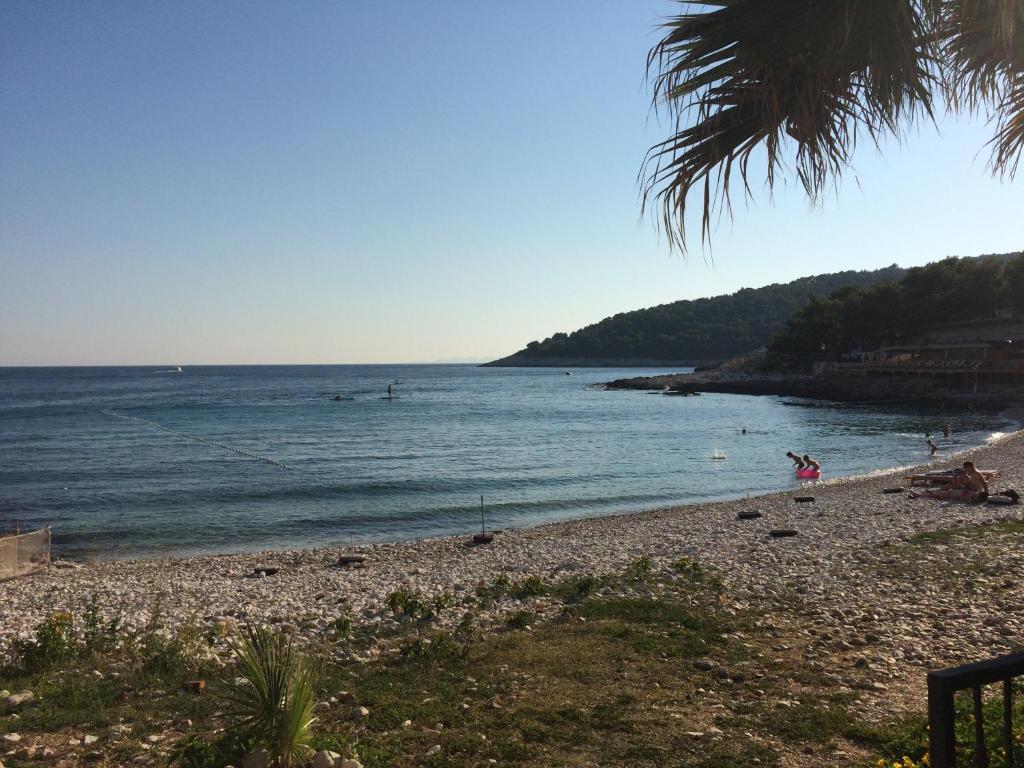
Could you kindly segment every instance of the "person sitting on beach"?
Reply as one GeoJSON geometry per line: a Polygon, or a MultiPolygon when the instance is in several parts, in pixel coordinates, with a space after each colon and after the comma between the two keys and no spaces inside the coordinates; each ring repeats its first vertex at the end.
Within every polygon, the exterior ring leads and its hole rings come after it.
{"type": "Polygon", "coordinates": [[[954,470],[951,480],[943,488],[936,490],[925,490],[910,494],[911,498],[925,497],[940,500],[985,501],[989,494],[987,483],[984,478],[975,468],[973,463],[969,461],[964,463],[963,469],[954,470]]]}
{"type": "Polygon", "coordinates": [[[786,456],[790,458],[794,461],[796,469],[804,469],[805,465],[803,460],[792,452],[787,452],[786,456]]]}
{"type": "Polygon", "coordinates": [[[816,461],[809,457],[809,455],[805,455],[802,457],[802,461],[806,468],[811,469],[815,471],[820,471],[820,463],[816,461]]]}
{"type": "Polygon", "coordinates": [[[987,482],[982,474],[976,468],[972,461],[965,461],[963,465],[964,486],[980,496],[983,494],[986,498],[989,493],[987,482]]]}

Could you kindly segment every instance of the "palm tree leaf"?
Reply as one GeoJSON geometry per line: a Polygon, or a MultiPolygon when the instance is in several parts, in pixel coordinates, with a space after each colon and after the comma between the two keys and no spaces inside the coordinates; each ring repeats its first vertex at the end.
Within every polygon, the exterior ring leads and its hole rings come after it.
{"type": "Polygon", "coordinates": [[[664,38],[648,54],[648,72],[654,81],[654,108],[673,117],[674,134],[649,150],[641,172],[644,208],[659,203],[662,227],[672,245],[685,250],[687,198],[693,188],[703,186],[702,240],[709,235],[712,212],[718,205],[729,211],[730,177],[737,163],[745,194],[749,194],[750,166],[755,150],[765,147],[765,176],[769,189],[788,156],[809,198],[816,200],[830,179],[842,174],[861,133],[876,143],[883,134],[900,134],[901,124],[920,112],[930,114],[934,56],[924,0],[702,0],[685,5],[689,11],[666,22],[664,38]]]}
{"type": "Polygon", "coordinates": [[[1017,171],[1021,155],[1024,151],[1024,74],[1020,74],[1009,86],[1003,101],[999,107],[999,120],[997,132],[991,143],[994,145],[992,162],[993,170],[1012,179],[1017,171]]]}
{"type": "Polygon", "coordinates": [[[984,105],[989,109],[997,125],[996,134],[990,143],[993,147],[991,164],[994,172],[1012,177],[1016,171],[1024,142],[1021,135],[1024,119],[1024,0],[943,0],[941,23],[939,29],[943,54],[943,84],[947,100],[955,108],[962,107],[973,111],[984,105]]]}

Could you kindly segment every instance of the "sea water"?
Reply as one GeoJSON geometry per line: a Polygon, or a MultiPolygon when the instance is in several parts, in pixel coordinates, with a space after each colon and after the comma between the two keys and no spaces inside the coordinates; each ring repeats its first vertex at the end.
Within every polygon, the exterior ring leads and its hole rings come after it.
{"type": "Polygon", "coordinates": [[[927,461],[926,430],[946,453],[980,443],[1007,423],[996,416],[831,404],[790,398],[708,394],[685,398],[600,389],[599,382],[660,371],[603,369],[504,369],[449,365],[274,366],[103,368],[0,368],[0,531],[52,526],[55,550],[64,556],[112,558],[308,547],[410,539],[478,530],[482,494],[489,528],[519,527],[549,521],[788,489],[797,486],[787,449],[821,460],[825,479],[927,461]],[[948,441],[940,433],[945,420],[954,426],[948,441]],[[388,383],[398,397],[384,400],[388,383]],[[711,460],[716,447],[727,459],[711,460]]]}

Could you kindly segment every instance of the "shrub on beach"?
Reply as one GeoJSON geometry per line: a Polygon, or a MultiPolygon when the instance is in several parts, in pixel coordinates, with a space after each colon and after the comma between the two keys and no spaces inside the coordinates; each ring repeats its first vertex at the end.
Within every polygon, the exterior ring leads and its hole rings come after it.
{"type": "Polygon", "coordinates": [[[29,640],[17,640],[12,644],[11,653],[14,666],[28,673],[43,671],[70,659],[78,653],[80,648],[75,631],[74,619],[71,613],[64,611],[52,613],[37,626],[34,637],[29,640]]]}
{"type": "Polygon", "coordinates": [[[556,589],[556,593],[564,600],[571,603],[580,601],[596,593],[602,587],[602,582],[600,578],[592,574],[584,574],[559,585],[556,589]]]}
{"type": "Polygon", "coordinates": [[[536,616],[531,612],[523,610],[518,610],[512,612],[506,616],[505,621],[506,627],[513,630],[523,629],[530,625],[536,620],[536,616]]]}
{"type": "Polygon", "coordinates": [[[540,576],[536,575],[530,575],[517,582],[512,589],[514,596],[519,599],[530,597],[535,597],[545,595],[548,591],[548,586],[540,576]]]}
{"type": "Polygon", "coordinates": [[[427,603],[422,593],[418,590],[411,590],[405,587],[401,587],[388,594],[386,601],[393,613],[406,615],[412,618],[426,615],[430,612],[427,603]]]}
{"type": "Polygon", "coordinates": [[[625,578],[629,581],[637,582],[646,580],[653,574],[653,560],[649,555],[644,555],[632,561],[627,567],[625,573],[625,578]]]}
{"type": "Polygon", "coordinates": [[[317,682],[321,675],[319,667],[308,657],[296,651],[289,636],[263,628],[250,627],[245,630],[240,639],[230,643],[238,665],[238,678],[227,694],[234,708],[234,732],[254,746],[266,748],[276,765],[287,768],[303,761],[311,754],[313,715],[317,682]]]}
{"type": "Polygon", "coordinates": [[[671,564],[672,570],[679,574],[687,576],[695,580],[699,580],[703,578],[705,574],[703,567],[697,562],[687,557],[680,557],[671,564]]]}

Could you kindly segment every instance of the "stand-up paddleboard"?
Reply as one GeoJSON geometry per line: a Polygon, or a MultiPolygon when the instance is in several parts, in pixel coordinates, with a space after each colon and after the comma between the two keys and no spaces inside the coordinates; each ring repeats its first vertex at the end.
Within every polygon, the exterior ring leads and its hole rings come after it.
{"type": "Polygon", "coordinates": [[[401,399],[401,396],[397,395],[394,395],[390,396],[384,396],[379,399],[383,400],[388,400],[401,399]]]}

